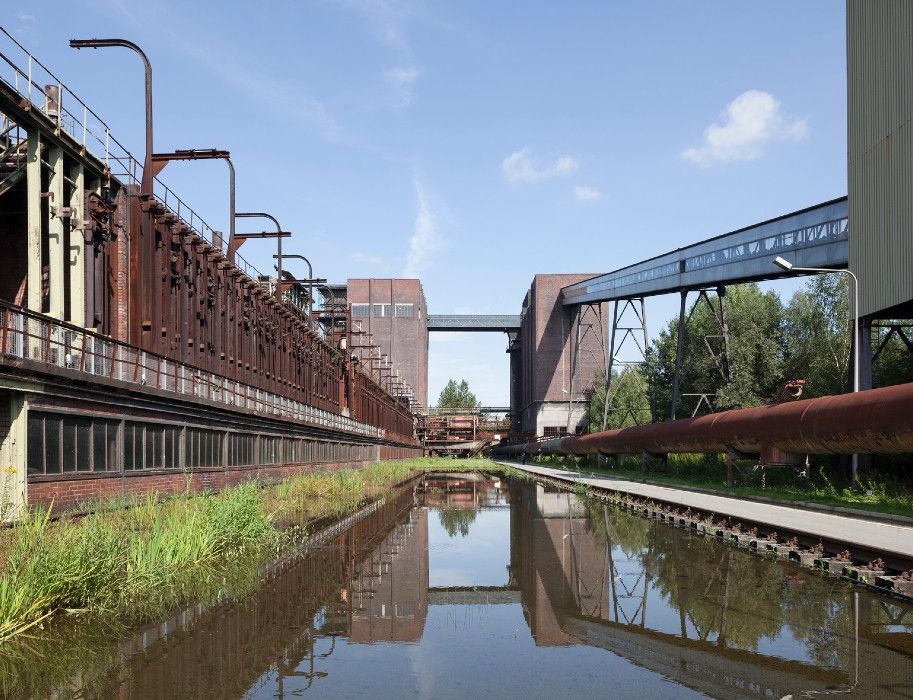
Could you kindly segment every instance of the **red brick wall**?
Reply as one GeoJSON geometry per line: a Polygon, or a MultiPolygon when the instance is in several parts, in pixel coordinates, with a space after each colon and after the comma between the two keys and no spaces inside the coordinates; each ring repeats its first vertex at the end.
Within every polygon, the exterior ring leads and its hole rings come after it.
{"type": "MultiPolygon", "coordinates": [[[[250,481],[273,483],[301,474],[317,472],[330,472],[345,468],[363,468],[372,462],[345,462],[278,466],[201,469],[193,472],[132,472],[104,474],[80,474],[61,478],[33,480],[28,484],[28,502],[30,507],[40,506],[49,507],[53,501],[53,512],[79,511],[92,502],[122,496],[138,496],[151,492],[173,494],[188,490],[193,493],[216,492],[226,487],[250,481]]],[[[382,446],[381,459],[400,459],[420,455],[422,450],[382,446]]]]}
{"type": "Polygon", "coordinates": [[[428,349],[427,306],[420,280],[416,279],[348,279],[347,284],[347,300],[348,304],[371,303],[372,316],[365,318],[353,318],[353,324],[361,323],[362,329],[373,334],[371,341],[389,356],[394,367],[399,370],[401,376],[414,390],[416,400],[424,406],[428,406],[428,349]],[[392,315],[396,303],[413,304],[414,317],[396,317],[392,315]],[[390,304],[391,317],[373,318],[373,303],[390,304]]]}
{"type": "Polygon", "coordinates": [[[520,338],[522,343],[520,389],[521,396],[519,409],[526,411],[539,402],[568,402],[572,389],[574,401],[583,401],[592,388],[597,371],[604,366],[604,336],[607,330],[607,305],[602,305],[602,328],[597,308],[582,307],[580,335],[580,344],[575,357],[574,348],[577,339],[576,310],[562,306],[559,297],[564,286],[592,277],[593,273],[581,274],[540,274],[535,276],[527,296],[522,315],[520,338]]]}

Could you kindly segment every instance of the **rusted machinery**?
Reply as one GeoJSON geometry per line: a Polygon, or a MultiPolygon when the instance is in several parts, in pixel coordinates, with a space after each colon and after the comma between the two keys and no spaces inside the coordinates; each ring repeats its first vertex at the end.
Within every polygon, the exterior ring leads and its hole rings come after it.
{"type": "Polygon", "coordinates": [[[913,453],[913,382],[889,387],[760,407],[732,410],[691,418],[502,447],[496,449],[496,454],[512,456],[523,454],[559,454],[579,456],[605,454],[725,453],[731,456],[759,456],[760,463],[768,465],[794,463],[798,457],[810,454],[892,454],[913,453]]]}
{"type": "Polygon", "coordinates": [[[468,414],[436,415],[428,415],[422,416],[417,427],[418,437],[427,450],[433,454],[463,456],[473,456],[497,439],[490,427],[499,425],[491,421],[483,422],[480,415],[468,414]]]}

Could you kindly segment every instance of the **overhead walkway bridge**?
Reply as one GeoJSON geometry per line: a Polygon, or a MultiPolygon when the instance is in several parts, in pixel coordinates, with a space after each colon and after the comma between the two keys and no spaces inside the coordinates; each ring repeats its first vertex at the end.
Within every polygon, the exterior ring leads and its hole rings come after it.
{"type": "Polygon", "coordinates": [[[452,314],[448,315],[428,315],[428,330],[439,332],[494,332],[515,333],[519,331],[521,320],[520,315],[506,315],[502,314],[492,315],[459,315],[452,314]]]}
{"type": "Polygon", "coordinates": [[[725,301],[726,286],[731,285],[794,276],[797,271],[787,271],[774,264],[775,257],[787,258],[796,268],[846,269],[848,265],[848,198],[842,197],[727,233],[564,287],[561,293],[561,303],[576,312],[579,338],[580,317],[586,307],[614,301],[606,355],[607,394],[613,397],[607,404],[606,412],[619,410],[625,412],[639,410],[630,406],[615,405],[615,395],[610,390],[615,365],[627,366],[640,365],[645,359],[649,341],[644,298],[678,292],[681,298],[670,418],[676,418],[681,397],[693,398],[694,416],[702,405],[712,409],[713,393],[683,393],[680,386],[686,323],[688,294],[697,292],[695,306],[703,301],[709,306],[719,326],[717,334],[706,336],[706,344],[725,380],[731,379],[730,338],[725,301]],[[716,293],[714,300],[708,294],[709,289],[716,293]]]}
{"type": "Polygon", "coordinates": [[[778,256],[786,257],[798,267],[846,268],[848,263],[848,199],[842,197],[690,245],[563,288],[561,301],[565,306],[631,299],[747,282],[773,279],[794,275],[775,266],[772,260],[778,256]]]}

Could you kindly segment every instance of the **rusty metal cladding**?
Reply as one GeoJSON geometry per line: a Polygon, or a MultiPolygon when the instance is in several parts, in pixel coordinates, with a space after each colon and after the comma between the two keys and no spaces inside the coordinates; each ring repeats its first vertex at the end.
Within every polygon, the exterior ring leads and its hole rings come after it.
{"type": "Polygon", "coordinates": [[[778,462],[776,456],[787,454],[849,454],[853,453],[894,454],[913,452],[913,383],[852,393],[798,401],[776,405],[727,411],[698,417],[555,439],[508,448],[511,452],[578,455],[611,454],[724,453],[761,455],[763,463],[778,462]]]}

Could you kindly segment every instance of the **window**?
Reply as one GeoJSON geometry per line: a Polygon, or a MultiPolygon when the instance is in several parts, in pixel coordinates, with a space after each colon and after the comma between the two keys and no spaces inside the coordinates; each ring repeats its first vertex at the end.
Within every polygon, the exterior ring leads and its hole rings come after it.
{"type": "Polygon", "coordinates": [[[299,444],[303,441],[293,438],[285,437],[282,442],[283,446],[283,455],[282,464],[295,464],[300,462],[298,457],[299,451],[299,444]]]}
{"type": "Polygon", "coordinates": [[[180,469],[180,427],[175,425],[131,422],[126,422],[124,429],[124,443],[123,447],[124,465],[125,470],[160,469],[180,469]]]}
{"type": "Polygon", "coordinates": [[[185,459],[187,468],[208,467],[218,467],[223,466],[223,433],[219,431],[196,428],[187,428],[185,436],[185,459]]]}
{"type": "Polygon", "coordinates": [[[118,422],[89,416],[59,415],[30,411],[27,423],[27,470],[29,474],[52,474],[117,470],[117,440],[118,422]]]}
{"type": "Polygon", "coordinates": [[[353,303],[351,306],[351,311],[352,317],[368,317],[370,314],[370,305],[366,303],[353,303]]]}
{"type": "Polygon", "coordinates": [[[394,313],[395,317],[411,318],[415,316],[415,309],[413,304],[409,303],[397,303],[394,307],[394,313]]]}
{"type": "Polygon", "coordinates": [[[546,426],[543,430],[544,437],[549,438],[562,437],[568,435],[568,432],[566,426],[546,426]]]}
{"type": "Polygon", "coordinates": [[[265,465],[274,464],[278,462],[279,443],[280,439],[279,437],[265,435],[260,437],[260,455],[259,464],[265,465]]]}
{"type": "Polygon", "coordinates": [[[390,304],[386,303],[374,303],[374,311],[373,315],[377,318],[386,317],[390,317],[390,304]]]}
{"type": "Polygon", "coordinates": [[[229,443],[228,466],[250,466],[255,464],[254,459],[254,452],[256,436],[252,434],[238,434],[234,433],[229,435],[229,443]]]}

